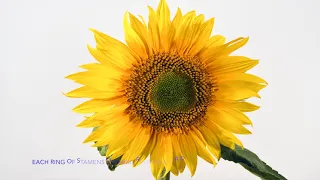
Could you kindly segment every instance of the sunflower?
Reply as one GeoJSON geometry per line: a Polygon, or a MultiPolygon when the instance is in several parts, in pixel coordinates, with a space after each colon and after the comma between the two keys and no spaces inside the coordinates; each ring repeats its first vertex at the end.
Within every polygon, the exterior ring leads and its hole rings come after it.
{"type": "Polygon", "coordinates": [[[256,76],[245,72],[258,64],[258,60],[254,60],[243,56],[235,56],[229,55],[247,43],[248,38],[238,38],[227,43],[222,35],[211,35],[214,23],[214,19],[205,20],[203,13],[198,15],[193,11],[183,14],[179,8],[171,21],[170,11],[165,0],[161,0],[156,10],[149,6],[149,15],[147,23],[141,16],[136,17],[126,11],[123,23],[124,27],[126,44],[96,30],[91,29],[96,41],[96,48],[88,46],[89,51],[98,62],[79,66],[86,70],[66,77],[84,86],[65,94],[73,98],[91,98],[73,109],[76,113],[91,114],[77,126],[89,128],[99,127],[87,137],[84,142],[95,142],[94,147],[108,146],[106,156],[115,159],[121,157],[120,165],[130,162],[135,166],[140,165],[150,154],[150,163],[153,176],[157,178],[170,172],[176,175],[183,172],[187,165],[193,177],[196,170],[198,156],[215,166],[220,157],[220,144],[234,149],[235,145],[243,147],[242,142],[233,134],[250,134],[249,130],[244,126],[253,124],[243,112],[256,111],[259,107],[246,101],[249,97],[259,97],[258,92],[266,86],[266,81],[256,76]]]}

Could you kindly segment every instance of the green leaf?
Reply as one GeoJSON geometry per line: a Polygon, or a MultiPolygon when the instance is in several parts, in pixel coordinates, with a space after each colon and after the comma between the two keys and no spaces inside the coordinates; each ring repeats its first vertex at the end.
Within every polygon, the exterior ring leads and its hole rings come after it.
{"type": "MultiPolygon", "coordinates": [[[[107,157],[106,160],[106,164],[107,164],[110,171],[114,171],[118,165],[122,157],[123,156],[119,157],[113,160],[110,159],[110,157],[107,157]]],[[[106,152],[108,148],[108,144],[107,146],[97,147],[97,149],[99,152],[101,156],[106,156],[106,152]]],[[[99,128],[100,127],[94,127],[92,131],[92,132],[99,128]]]]}
{"type": "Polygon", "coordinates": [[[222,145],[221,146],[221,155],[223,159],[230,161],[232,161],[239,164],[252,173],[259,177],[263,180],[286,180],[286,178],[281,175],[276,171],[274,170],[264,162],[260,160],[258,156],[249,150],[244,148],[243,150],[240,146],[236,146],[234,150],[231,149],[222,145]]]}

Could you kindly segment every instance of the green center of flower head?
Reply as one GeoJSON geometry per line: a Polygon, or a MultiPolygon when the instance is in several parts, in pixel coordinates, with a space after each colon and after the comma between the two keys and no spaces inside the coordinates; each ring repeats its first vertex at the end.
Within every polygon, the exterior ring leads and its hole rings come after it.
{"type": "Polygon", "coordinates": [[[160,75],[159,79],[155,82],[150,94],[150,99],[153,104],[162,112],[185,112],[194,107],[196,100],[196,95],[192,80],[192,79],[185,74],[173,71],[170,71],[160,75]]]}

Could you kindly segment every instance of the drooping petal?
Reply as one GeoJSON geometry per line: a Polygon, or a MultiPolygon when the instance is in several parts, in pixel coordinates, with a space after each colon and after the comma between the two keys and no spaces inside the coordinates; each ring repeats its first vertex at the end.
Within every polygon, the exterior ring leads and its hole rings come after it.
{"type": "Polygon", "coordinates": [[[121,116],[123,117],[118,117],[108,120],[112,122],[107,124],[102,124],[99,128],[94,131],[85,139],[83,143],[85,143],[99,141],[98,147],[99,146],[104,146],[108,144],[116,133],[114,132],[116,131],[124,128],[129,122],[129,118],[125,116],[121,116]]]}
{"type": "Polygon", "coordinates": [[[151,132],[150,131],[151,136],[149,142],[142,153],[140,155],[137,159],[133,161],[133,167],[140,165],[149,155],[153,151],[154,147],[157,142],[157,138],[155,134],[151,132]]]}
{"type": "Polygon", "coordinates": [[[179,170],[178,172],[177,166],[175,161],[174,159],[171,169],[170,173],[171,172],[172,173],[176,176],[180,175],[179,174],[179,170]]]}
{"type": "Polygon", "coordinates": [[[164,168],[164,163],[163,165],[162,159],[164,154],[163,150],[161,146],[162,136],[161,134],[157,134],[157,139],[153,150],[150,155],[150,162],[151,170],[153,175],[156,179],[160,177],[161,173],[162,172],[164,168]]]}
{"type": "MultiPolygon", "coordinates": [[[[216,124],[212,121],[206,121],[205,123],[206,127],[212,131],[214,133],[218,140],[221,144],[230,148],[233,149],[235,148],[235,144],[237,144],[239,146],[243,147],[243,145],[239,139],[231,132],[224,129],[218,125],[216,124]]],[[[204,133],[203,135],[205,135],[204,133]]]]}
{"type": "MultiPolygon", "coordinates": [[[[201,132],[201,136],[197,134],[200,138],[202,136],[207,143],[208,150],[209,150],[211,154],[213,154],[219,161],[219,159],[221,155],[220,143],[219,143],[218,139],[213,131],[208,127],[206,127],[211,125],[211,123],[206,122],[206,124],[202,126],[199,127],[199,131],[201,132]]],[[[210,128],[215,128],[215,126],[214,126],[210,128]]]]}
{"type": "Polygon", "coordinates": [[[143,152],[147,146],[150,142],[151,134],[150,135],[151,130],[150,127],[142,127],[136,136],[131,142],[130,145],[121,160],[122,161],[130,162],[137,159],[143,152]]]}
{"type": "MultiPolygon", "coordinates": [[[[135,120],[131,120],[127,125],[120,130],[118,131],[114,131],[113,130],[114,134],[110,142],[108,143],[109,145],[108,149],[106,153],[106,156],[112,155],[112,154],[126,146],[136,137],[141,127],[141,123],[140,122],[135,120]]],[[[96,144],[97,147],[100,146],[104,144],[102,141],[101,145],[99,140],[96,144]]]]}
{"type": "Polygon", "coordinates": [[[167,174],[171,169],[173,162],[174,158],[173,156],[173,152],[171,136],[169,135],[165,135],[163,138],[162,145],[164,154],[163,157],[162,161],[163,161],[166,171],[164,174],[167,174]]]}
{"type": "Polygon", "coordinates": [[[180,173],[183,173],[184,170],[186,165],[184,160],[183,157],[179,144],[180,144],[180,140],[179,142],[177,135],[174,134],[171,136],[173,149],[174,155],[174,162],[176,163],[177,169],[180,173]]]}
{"type": "Polygon", "coordinates": [[[200,157],[206,161],[211,164],[216,165],[216,161],[212,155],[209,152],[207,148],[208,145],[199,131],[195,128],[193,128],[191,132],[190,130],[190,133],[195,143],[197,149],[197,153],[200,157]]]}
{"type": "Polygon", "coordinates": [[[195,144],[191,135],[185,134],[183,134],[178,137],[180,145],[180,149],[187,166],[188,166],[189,170],[190,170],[191,176],[193,176],[196,170],[197,164],[197,150],[195,144]]]}

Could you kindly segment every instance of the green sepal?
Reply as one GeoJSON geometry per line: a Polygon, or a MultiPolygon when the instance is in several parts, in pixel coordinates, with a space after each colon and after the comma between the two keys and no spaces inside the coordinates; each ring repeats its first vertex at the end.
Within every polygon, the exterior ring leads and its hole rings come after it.
{"type": "Polygon", "coordinates": [[[107,164],[110,171],[114,171],[118,166],[119,162],[120,163],[122,156],[121,156],[113,160],[109,159],[111,158],[106,158],[106,164],[107,164]]]}
{"type": "Polygon", "coordinates": [[[97,147],[97,149],[99,152],[101,156],[106,156],[106,152],[108,148],[108,146],[103,146],[101,147],[97,147]]]}
{"type": "Polygon", "coordinates": [[[234,150],[233,150],[229,148],[222,145],[221,146],[221,157],[226,160],[231,161],[232,161],[239,164],[252,173],[259,177],[263,180],[286,180],[286,178],[281,175],[276,171],[274,170],[264,162],[255,154],[249,150],[244,148],[243,150],[240,146],[236,146],[234,150]]]}
{"type": "MultiPolygon", "coordinates": [[[[111,158],[109,157],[106,158],[106,163],[108,167],[108,168],[110,171],[114,171],[120,162],[120,161],[122,157],[123,156],[119,157],[113,160],[109,159],[111,158]]],[[[105,146],[97,147],[97,149],[99,152],[101,156],[106,156],[107,148],[108,150],[108,145],[105,146]]],[[[96,130],[96,129],[100,127],[94,127],[92,131],[92,132],[96,130]]]]}

